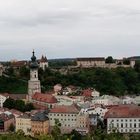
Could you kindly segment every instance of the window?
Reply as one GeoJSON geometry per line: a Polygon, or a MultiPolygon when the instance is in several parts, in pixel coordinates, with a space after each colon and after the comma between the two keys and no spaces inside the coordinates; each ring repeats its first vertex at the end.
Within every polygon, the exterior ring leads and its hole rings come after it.
{"type": "Polygon", "coordinates": [[[125,127],[127,127],[127,124],[125,124],[125,127]]]}
{"type": "Polygon", "coordinates": [[[121,127],[123,127],[123,124],[121,124],[121,127]]]}
{"type": "Polygon", "coordinates": [[[136,128],[136,123],[134,123],[134,128],[136,128]]]}

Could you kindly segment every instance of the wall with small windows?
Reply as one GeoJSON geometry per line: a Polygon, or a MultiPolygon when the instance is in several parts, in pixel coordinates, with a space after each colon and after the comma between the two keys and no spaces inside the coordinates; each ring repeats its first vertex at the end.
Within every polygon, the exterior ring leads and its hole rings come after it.
{"type": "Polygon", "coordinates": [[[55,121],[56,119],[60,121],[59,122],[61,123],[61,129],[62,133],[68,133],[72,131],[72,130],[76,128],[77,115],[79,114],[76,113],[49,113],[48,117],[49,115],[50,125],[50,126],[54,126],[55,125],[55,121]]]}
{"type": "Polygon", "coordinates": [[[110,133],[114,131],[116,132],[125,133],[140,133],[140,118],[108,118],[107,121],[107,132],[110,133]]]}

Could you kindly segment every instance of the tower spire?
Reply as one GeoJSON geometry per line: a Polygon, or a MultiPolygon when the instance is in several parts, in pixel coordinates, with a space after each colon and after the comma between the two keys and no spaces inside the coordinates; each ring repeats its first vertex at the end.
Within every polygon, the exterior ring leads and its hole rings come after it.
{"type": "Polygon", "coordinates": [[[33,50],[31,59],[30,68],[30,80],[28,82],[28,100],[31,101],[32,101],[32,96],[37,92],[41,92],[41,88],[40,81],[38,79],[38,62],[37,62],[34,50],[33,50]]]}

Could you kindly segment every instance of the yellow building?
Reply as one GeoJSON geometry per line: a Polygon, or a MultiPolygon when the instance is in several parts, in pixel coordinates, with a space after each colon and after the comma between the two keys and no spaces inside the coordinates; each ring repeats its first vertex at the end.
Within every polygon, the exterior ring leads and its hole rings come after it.
{"type": "Polygon", "coordinates": [[[30,115],[26,114],[24,114],[16,118],[16,132],[19,130],[24,130],[22,131],[26,134],[24,135],[30,135],[31,133],[31,119],[30,115]]]}
{"type": "Polygon", "coordinates": [[[40,112],[42,113],[38,113],[34,115],[31,119],[31,131],[33,136],[36,135],[44,134],[48,134],[49,132],[49,119],[46,114],[45,112],[40,112]]]}

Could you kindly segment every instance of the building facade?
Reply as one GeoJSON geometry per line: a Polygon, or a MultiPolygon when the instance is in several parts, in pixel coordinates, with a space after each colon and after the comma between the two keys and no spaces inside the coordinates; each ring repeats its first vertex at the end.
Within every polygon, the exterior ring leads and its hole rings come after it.
{"type": "Polygon", "coordinates": [[[49,119],[46,113],[44,112],[40,112],[36,114],[31,118],[31,131],[33,136],[36,135],[44,134],[48,134],[49,132],[49,119]]]}
{"type": "Polygon", "coordinates": [[[26,134],[24,135],[30,135],[31,133],[31,119],[30,115],[26,114],[24,114],[16,118],[16,132],[19,130],[24,130],[22,131],[26,134]]]}
{"type": "Polygon", "coordinates": [[[99,57],[95,58],[77,58],[77,66],[80,67],[104,67],[105,65],[105,58],[103,57],[99,57]]]}
{"type": "Polygon", "coordinates": [[[107,133],[115,132],[126,133],[140,133],[140,107],[135,105],[119,105],[121,106],[117,106],[112,108],[106,113],[105,118],[107,125],[107,133]]]}
{"type": "Polygon", "coordinates": [[[15,124],[15,119],[13,115],[11,114],[7,114],[3,113],[1,114],[0,115],[0,132],[5,132],[9,131],[10,126],[15,124]]]}
{"type": "Polygon", "coordinates": [[[50,127],[53,127],[55,124],[55,120],[58,120],[61,124],[61,132],[64,133],[69,133],[74,129],[76,129],[77,117],[77,116],[79,113],[79,109],[74,105],[70,106],[56,106],[55,108],[51,109],[48,115],[49,115],[50,123],[50,127]]]}

